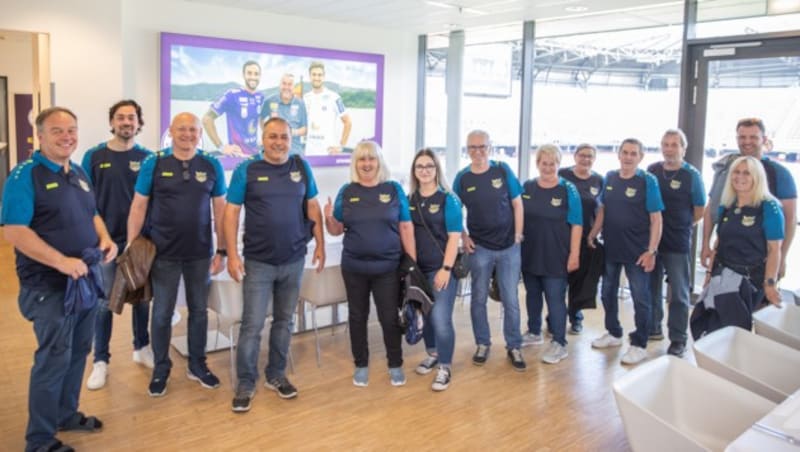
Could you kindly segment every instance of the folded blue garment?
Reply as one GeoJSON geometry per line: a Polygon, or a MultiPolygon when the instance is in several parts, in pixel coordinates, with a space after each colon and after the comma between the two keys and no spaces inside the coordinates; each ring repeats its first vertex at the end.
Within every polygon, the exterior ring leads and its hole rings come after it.
{"type": "Polygon", "coordinates": [[[81,258],[89,269],[88,274],[76,280],[67,276],[67,286],[64,299],[65,315],[93,308],[98,304],[98,298],[105,298],[102,274],[100,266],[103,256],[101,250],[97,248],[87,248],[82,251],[81,258]]]}

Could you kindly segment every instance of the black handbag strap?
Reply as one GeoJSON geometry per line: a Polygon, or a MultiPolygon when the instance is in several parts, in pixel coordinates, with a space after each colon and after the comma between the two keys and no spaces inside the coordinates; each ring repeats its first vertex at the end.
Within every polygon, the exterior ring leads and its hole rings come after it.
{"type": "MultiPolygon", "coordinates": [[[[438,244],[438,242],[432,232],[429,228],[425,220],[423,215],[422,210],[419,204],[419,198],[421,196],[417,190],[412,197],[414,198],[415,204],[421,220],[422,224],[429,235],[430,235],[434,242],[438,244]]],[[[444,250],[437,247],[443,256],[444,258],[444,250]]]]}

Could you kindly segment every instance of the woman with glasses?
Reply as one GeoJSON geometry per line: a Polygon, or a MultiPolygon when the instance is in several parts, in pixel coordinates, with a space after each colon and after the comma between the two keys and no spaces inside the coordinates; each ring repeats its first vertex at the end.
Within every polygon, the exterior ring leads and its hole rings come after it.
{"type": "Polygon", "coordinates": [[[556,364],[568,356],[565,335],[567,316],[567,308],[565,300],[568,273],[577,269],[579,265],[580,242],[582,235],[582,212],[580,196],[572,183],[558,176],[561,154],[559,148],[552,144],[546,144],[537,149],[536,160],[539,176],[523,183],[522,199],[524,218],[523,235],[527,238],[522,243],[522,274],[525,287],[529,334],[541,335],[542,296],[547,300],[549,327],[553,337],[541,359],[545,363],[556,364]]]}
{"type": "Polygon", "coordinates": [[[438,158],[432,150],[426,148],[417,152],[412,164],[410,183],[411,187],[410,208],[416,246],[417,264],[428,279],[434,291],[435,303],[425,322],[423,338],[428,356],[416,367],[416,372],[421,375],[429,374],[438,363],[437,373],[432,384],[433,391],[442,391],[448,388],[451,377],[451,366],[455,342],[455,333],[452,320],[452,316],[458,281],[451,274],[457,255],[463,219],[460,201],[448,189],[438,158]]]}
{"type": "Polygon", "coordinates": [[[335,236],[344,234],[341,266],[348,302],[350,339],[355,365],[353,384],[360,387],[367,387],[369,376],[368,367],[369,359],[367,325],[370,309],[370,295],[374,299],[386,349],[391,385],[402,386],[406,381],[402,366],[401,328],[399,322],[398,309],[400,305],[400,281],[398,269],[404,251],[416,260],[413,227],[411,221],[407,197],[398,182],[388,180],[390,172],[381,154],[381,147],[373,141],[362,141],[355,148],[351,158],[350,171],[351,181],[341,188],[333,205],[329,199],[324,209],[327,232],[335,236]]]}

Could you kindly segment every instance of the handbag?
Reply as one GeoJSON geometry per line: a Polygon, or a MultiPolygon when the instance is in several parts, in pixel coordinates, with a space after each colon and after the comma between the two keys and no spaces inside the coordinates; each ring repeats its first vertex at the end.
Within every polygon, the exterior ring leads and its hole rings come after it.
{"type": "MultiPolygon", "coordinates": [[[[459,249],[459,251],[452,267],[452,275],[457,279],[461,279],[467,277],[470,271],[469,269],[468,254],[459,249]]],[[[419,213],[422,224],[427,232],[432,237],[433,241],[438,243],[435,237],[427,225],[420,206],[418,196],[414,196],[414,200],[419,213]]],[[[443,257],[445,253],[442,248],[438,248],[443,257]]]]}

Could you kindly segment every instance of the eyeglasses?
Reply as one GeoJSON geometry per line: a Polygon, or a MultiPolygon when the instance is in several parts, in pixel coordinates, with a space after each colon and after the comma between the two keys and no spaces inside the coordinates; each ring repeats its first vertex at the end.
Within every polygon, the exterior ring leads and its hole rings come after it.
{"type": "Polygon", "coordinates": [[[191,179],[191,175],[189,169],[190,165],[190,161],[181,161],[181,164],[183,169],[182,173],[183,181],[187,182],[191,179]]]}
{"type": "Polygon", "coordinates": [[[421,165],[423,164],[418,164],[414,166],[415,170],[422,171],[431,171],[436,169],[436,168],[435,164],[429,164],[421,165]]]}
{"type": "Polygon", "coordinates": [[[487,144],[483,144],[481,145],[470,145],[466,148],[470,151],[485,151],[489,148],[487,144]]]}

